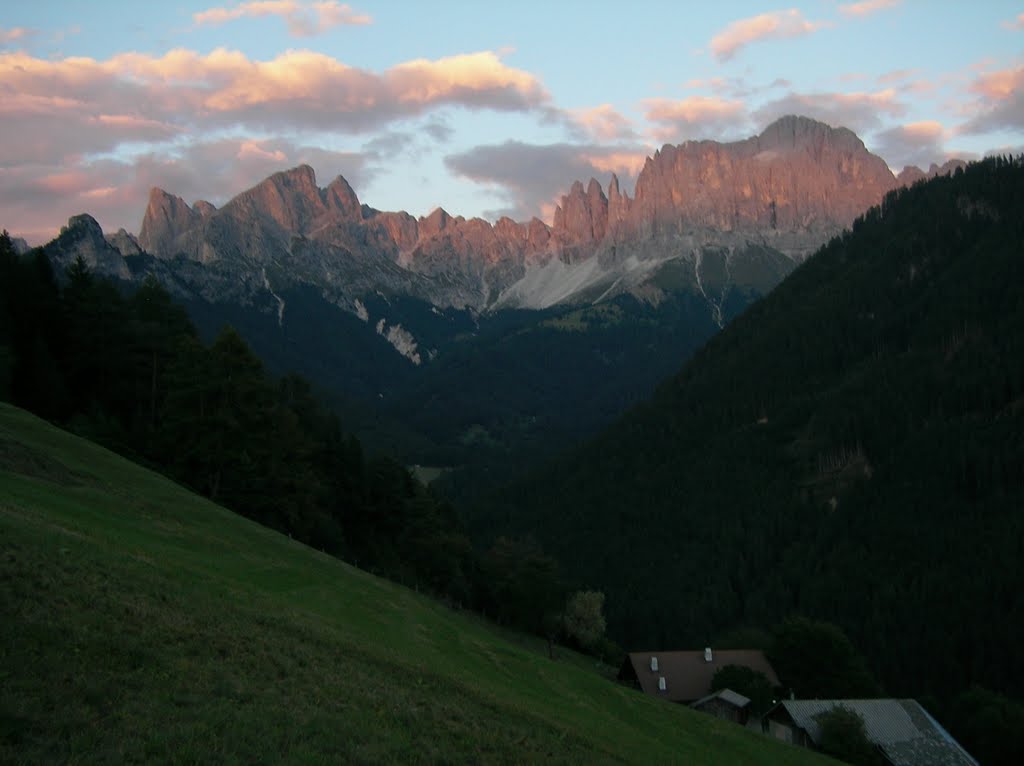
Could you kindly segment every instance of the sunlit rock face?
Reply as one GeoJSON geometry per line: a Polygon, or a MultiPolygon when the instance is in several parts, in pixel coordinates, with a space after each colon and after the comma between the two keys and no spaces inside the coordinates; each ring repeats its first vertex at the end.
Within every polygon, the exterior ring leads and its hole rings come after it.
{"type": "MultiPolygon", "coordinates": [[[[612,175],[606,191],[596,179],[573,182],[556,207],[551,226],[535,218],[529,221],[467,219],[440,209],[417,219],[404,212],[381,212],[363,204],[341,175],[320,189],[312,167],[303,165],[271,176],[218,208],[202,200],[191,205],[162,189],[152,190],[137,240],[122,231],[106,240],[108,247],[125,255],[146,251],[169,264],[200,263],[237,291],[311,284],[334,303],[358,315],[361,297],[373,293],[409,295],[442,307],[469,308],[479,313],[504,307],[542,308],[557,303],[594,302],[627,292],[653,302],[667,289],[689,289],[705,295],[714,314],[716,298],[732,288],[762,292],[896,186],[954,169],[954,163],[927,172],[908,167],[898,177],[849,130],[790,115],[770,124],[760,135],[732,143],[704,141],[665,146],[645,161],[631,198],[612,175]],[[665,278],[667,264],[677,277],[665,278]]],[[[219,288],[211,282],[204,291],[214,295],[219,288]]]]}
{"type": "Polygon", "coordinates": [[[770,125],[760,136],[729,144],[705,141],[665,147],[648,160],[637,181],[635,203],[628,219],[634,228],[647,226],[657,230],[680,231],[703,227],[731,231],[820,233],[828,234],[843,229],[897,184],[885,161],[867,151],[860,139],[846,128],[834,128],[803,117],[785,117],[770,125]]]}
{"type": "Polygon", "coordinates": [[[58,237],[46,246],[46,250],[58,276],[63,274],[79,256],[89,268],[96,272],[122,279],[130,279],[130,274],[121,252],[107,241],[98,222],[89,214],[80,214],[69,219],[67,226],[63,227],[58,237]]]}

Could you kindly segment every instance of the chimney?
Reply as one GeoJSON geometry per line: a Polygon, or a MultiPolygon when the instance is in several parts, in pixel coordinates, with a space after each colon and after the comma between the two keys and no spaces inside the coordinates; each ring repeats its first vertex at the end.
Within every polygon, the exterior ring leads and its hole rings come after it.
{"type": "Polygon", "coordinates": [[[704,661],[707,663],[712,663],[713,659],[712,649],[710,647],[706,647],[704,651],[704,661]]]}

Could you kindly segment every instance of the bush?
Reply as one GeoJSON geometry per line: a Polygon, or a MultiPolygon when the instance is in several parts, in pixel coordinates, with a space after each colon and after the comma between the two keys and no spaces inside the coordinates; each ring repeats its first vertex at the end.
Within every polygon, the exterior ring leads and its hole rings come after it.
{"type": "Polygon", "coordinates": [[[876,748],[867,737],[864,721],[858,713],[842,705],[838,705],[830,710],[816,716],[821,732],[818,744],[823,752],[854,766],[884,766],[884,760],[876,748]]]}

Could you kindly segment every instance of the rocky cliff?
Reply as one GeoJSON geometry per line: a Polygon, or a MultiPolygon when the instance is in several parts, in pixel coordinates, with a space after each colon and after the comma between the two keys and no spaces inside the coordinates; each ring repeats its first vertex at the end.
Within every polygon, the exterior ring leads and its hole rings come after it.
{"type": "MultiPolygon", "coordinates": [[[[523,224],[504,217],[495,223],[452,215],[440,208],[418,219],[403,212],[382,212],[362,204],[346,180],[339,176],[321,189],[309,165],[277,173],[218,208],[202,200],[192,205],[161,189],[152,190],[137,241],[121,231],[104,243],[127,254],[140,248],[164,260],[179,257],[236,276],[242,285],[308,284],[317,286],[333,302],[356,313],[359,298],[368,291],[411,295],[440,306],[468,307],[479,312],[506,306],[543,307],[562,302],[590,302],[628,291],[655,302],[666,284],[665,264],[673,264],[673,283],[701,292],[720,315],[722,296],[731,288],[762,291],[895,187],[928,175],[918,169],[906,169],[899,178],[850,131],[792,115],[770,124],[761,134],[739,142],[691,141],[678,146],[665,145],[644,163],[632,199],[612,176],[606,192],[596,179],[574,182],[557,206],[550,226],[535,218],[523,224]]],[[[928,172],[950,172],[949,165],[928,172]]]]}

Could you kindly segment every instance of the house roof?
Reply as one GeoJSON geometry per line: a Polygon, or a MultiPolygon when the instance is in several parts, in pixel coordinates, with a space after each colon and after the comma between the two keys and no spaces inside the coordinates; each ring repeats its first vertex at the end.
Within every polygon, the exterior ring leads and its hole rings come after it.
{"type": "Polygon", "coordinates": [[[856,712],[863,718],[868,739],[883,750],[889,761],[895,766],[978,766],[977,762],[915,699],[868,699],[864,700],[783,700],[774,709],[784,708],[797,726],[806,731],[813,742],[817,743],[822,732],[815,717],[840,705],[856,712]]]}
{"type": "Polygon", "coordinates": [[[692,651],[651,651],[630,653],[627,658],[643,691],[649,694],[666,698],[676,702],[692,702],[710,694],[713,675],[727,665],[745,666],[764,674],[774,687],[780,684],[778,678],[762,650],[713,650],[711,662],[706,662],[704,650],[692,651]],[[651,671],[651,657],[656,657],[658,661],[658,671],[651,671]],[[660,677],[665,677],[666,691],[659,691],[660,677]]]}
{"type": "Polygon", "coordinates": [[[690,704],[691,707],[698,708],[715,699],[720,699],[738,708],[743,708],[750,704],[750,699],[730,689],[726,688],[708,695],[690,704]]]}

